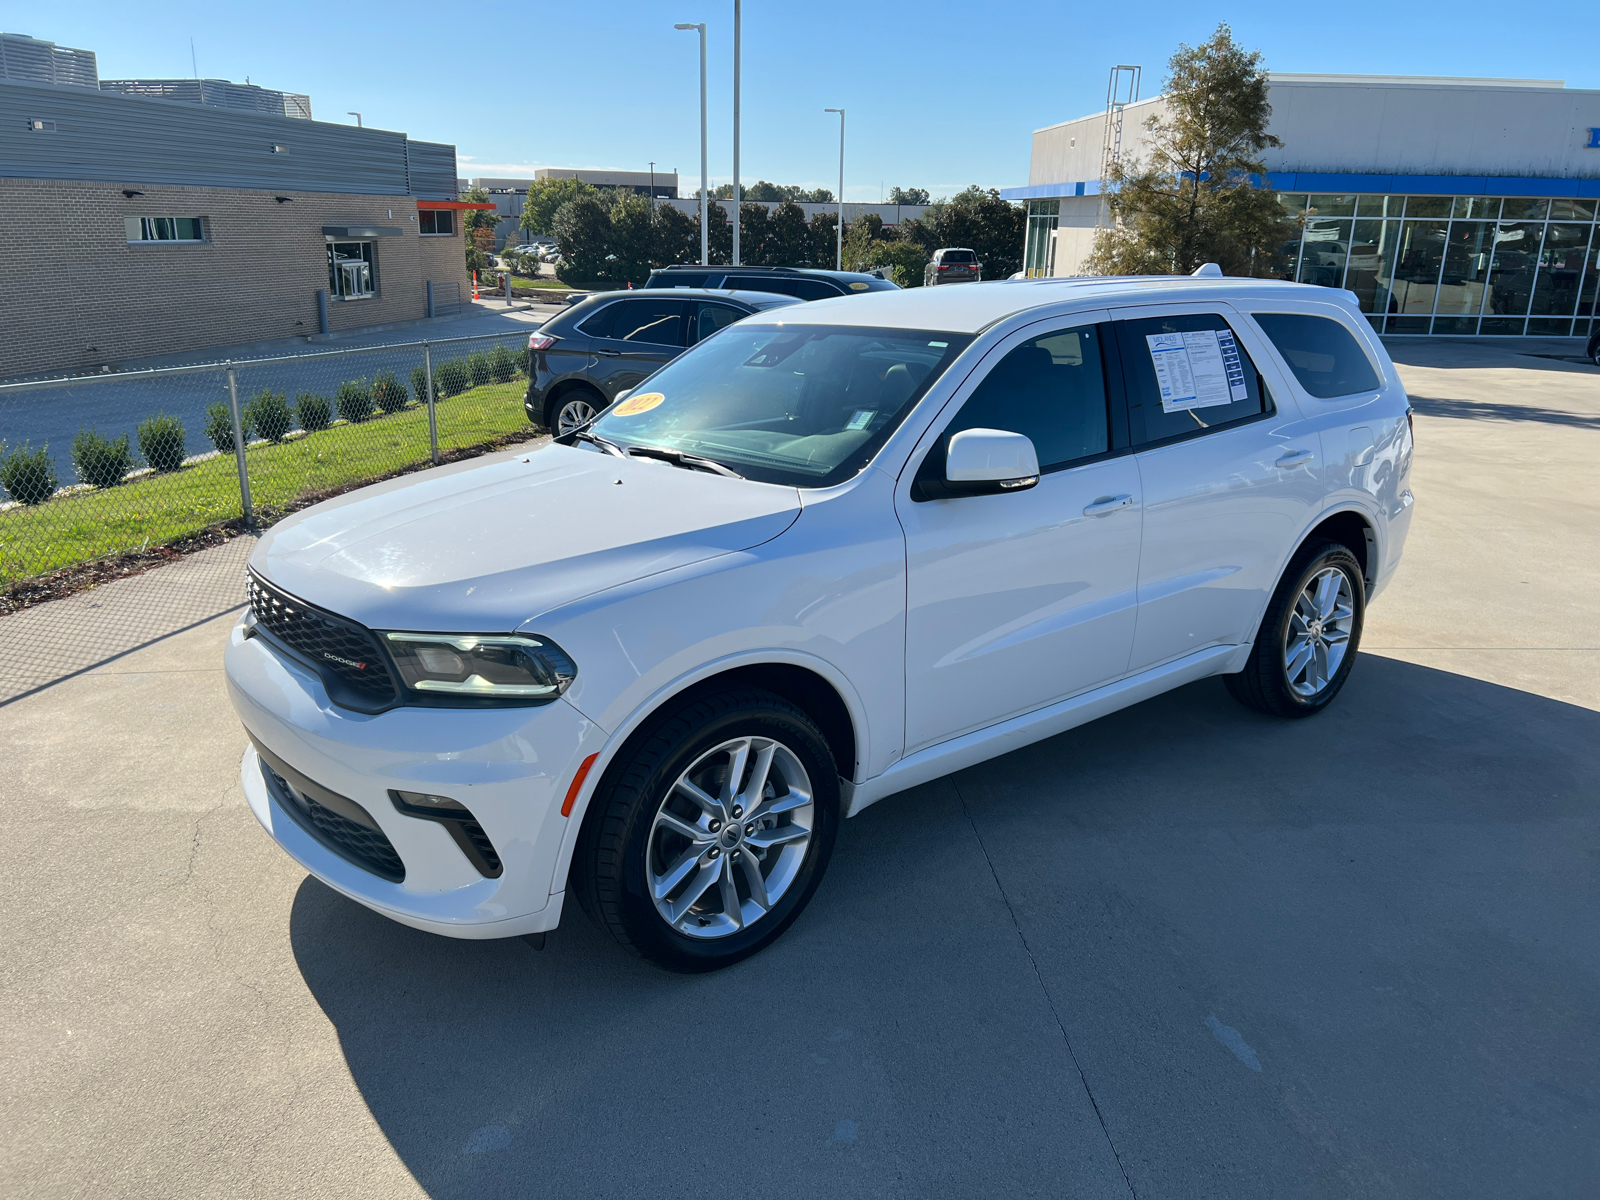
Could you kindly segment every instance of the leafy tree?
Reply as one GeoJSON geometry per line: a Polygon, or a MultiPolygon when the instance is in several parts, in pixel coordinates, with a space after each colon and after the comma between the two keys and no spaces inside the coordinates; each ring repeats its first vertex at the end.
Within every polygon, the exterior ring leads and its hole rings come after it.
{"type": "Polygon", "coordinates": [[[714,200],[707,204],[707,220],[709,228],[709,259],[714,264],[727,264],[731,262],[732,242],[732,227],[727,210],[714,200]]]}
{"type": "Polygon", "coordinates": [[[1208,41],[1195,48],[1183,43],[1169,61],[1170,76],[1165,86],[1166,112],[1146,119],[1149,160],[1114,164],[1105,183],[1108,210],[1115,224],[1099,230],[1085,267],[1092,273],[1105,275],[1187,273],[1207,262],[1216,262],[1227,275],[1271,272],[1275,255],[1289,235],[1275,191],[1251,182],[1266,175],[1260,151],[1282,143],[1266,131],[1270,115],[1267,74],[1258,51],[1246,52],[1233,41],[1229,26],[1223,22],[1208,41]]]}
{"type": "Polygon", "coordinates": [[[605,279],[610,236],[610,210],[594,193],[587,193],[568,201],[558,209],[551,225],[558,250],[564,261],[558,268],[558,278],[565,283],[593,283],[605,279]]]}
{"type": "Polygon", "coordinates": [[[718,185],[712,189],[711,198],[718,200],[731,200],[733,197],[733,187],[732,182],[718,185]]]}
{"type": "Polygon", "coordinates": [[[766,249],[771,224],[769,211],[764,205],[745,203],[740,208],[741,261],[745,264],[755,265],[768,264],[766,249]]]}
{"type": "Polygon", "coordinates": [[[914,188],[904,189],[897,186],[890,189],[887,203],[901,205],[927,205],[929,201],[929,193],[926,189],[914,188]]]}
{"type": "Polygon", "coordinates": [[[678,263],[695,263],[699,262],[700,244],[698,216],[692,217],[672,205],[660,205],[656,212],[656,226],[652,261],[655,266],[662,267],[678,263]]]}
{"type": "Polygon", "coordinates": [[[655,254],[655,226],[650,198],[625,190],[617,190],[612,201],[609,217],[608,259],[603,274],[593,278],[642,285],[648,277],[655,254]]]}
{"type": "Polygon", "coordinates": [[[773,265],[794,266],[806,265],[814,261],[811,257],[811,238],[804,211],[797,203],[785,200],[772,211],[765,249],[765,260],[773,265]]]}
{"type": "MultiPolygon", "coordinates": [[[[487,268],[494,241],[494,232],[499,222],[499,214],[493,210],[469,210],[463,210],[463,224],[466,264],[469,270],[483,270],[487,268]]],[[[466,201],[476,203],[487,203],[490,197],[485,189],[479,187],[471,189],[461,196],[466,201]]]]}
{"type": "Polygon", "coordinates": [[[811,246],[809,257],[813,266],[824,268],[832,268],[836,261],[837,212],[822,212],[814,215],[809,223],[811,246]]]}
{"type": "Polygon", "coordinates": [[[843,270],[862,271],[875,264],[871,262],[874,243],[882,239],[883,223],[881,217],[874,213],[868,213],[847,225],[843,247],[843,270]]]}
{"type": "Polygon", "coordinates": [[[794,188],[796,194],[790,197],[793,201],[804,203],[835,203],[835,197],[830,189],[819,187],[808,191],[794,188]]]}
{"type": "Polygon", "coordinates": [[[913,243],[897,240],[886,240],[873,243],[867,265],[871,267],[888,267],[892,269],[893,281],[905,288],[922,286],[927,259],[920,248],[913,243]]]}
{"type": "Polygon", "coordinates": [[[916,244],[929,259],[935,250],[944,247],[964,247],[974,249],[984,266],[984,277],[990,279],[1005,278],[1019,270],[1027,217],[1022,207],[1001,199],[996,189],[985,190],[973,184],[951,199],[938,199],[920,218],[900,223],[900,238],[916,244]]]}
{"type": "Polygon", "coordinates": [[[524,203],[520,225],[528,237],[553,234],[555,214],[564,203],[583,195],[595,195],[596,188],[575,178],[548,178],[534,181],[529,187],[524,203]]]}
{"type": "Polygon", "coordinates": [[[786,193],[795,189],[783,188],[764,180],[758,180],[755,184],[744,187],[744,200],[771,203],[776,203],[788,198],[786,193]]]}

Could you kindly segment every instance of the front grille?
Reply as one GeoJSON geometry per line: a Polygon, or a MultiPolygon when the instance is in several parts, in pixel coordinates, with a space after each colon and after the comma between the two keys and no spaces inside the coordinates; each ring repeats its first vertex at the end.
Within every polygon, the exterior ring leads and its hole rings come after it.
{"type": "Polygon", "coordinates": [[[247,579],[247,589],[253,615],[261,628],[278,641],[315,664],[329,685],[330,696],[337,702],[364,709],[377,709],[392,704],[397,698],[397,688],[375,636],[364,627],[299,600],[250,574],[247,579]]]}
{"type": "MultiPolygon", "coordinates": [[[[304,828],[326,847],[355,865],[392,882],[402,882],[405,876],[404,865],[388,838],[379,828],[362,824],[319,802],[305,791],[292,785],[262,757],[261,763],[263,774],[278,800],[304,828]]],[[[364,813],[353,801],[343,801],[364,813]]]]}

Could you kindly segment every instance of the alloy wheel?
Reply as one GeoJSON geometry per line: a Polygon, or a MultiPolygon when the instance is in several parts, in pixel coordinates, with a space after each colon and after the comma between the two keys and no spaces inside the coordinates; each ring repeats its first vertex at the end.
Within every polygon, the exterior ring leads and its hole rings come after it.
{"type": "Polygon", "coordinates": [[[588,400],[574,399],[563,403],[558,410],[557,421],[557,431],[559,435],[566,435],[593,420],[598,410],[588,400]]]}
{"type": "Polygon", "coordinates": [[[1305,700],[1321,693],[1337,675],[1346,655],[1354,623],[1354,601],[1349,577],[1337,567],[1327,567],[1313,576],[1305,585],[1290,616],[1284,650],[1284,666],[1290,689],[1305,700]]]}
{"type": "Polygon", "coordinates": [[[804,863],[814,827],[815,809],[810,778],[794,751],[780,742],[764,737],[742,737],[723,742],[700,755],[676,780],[657,808],[647,843],[649,889],[658,914],[679,933],[696,938],[717,938],[736,934],[768,914],[794,883],[804,863]]]}

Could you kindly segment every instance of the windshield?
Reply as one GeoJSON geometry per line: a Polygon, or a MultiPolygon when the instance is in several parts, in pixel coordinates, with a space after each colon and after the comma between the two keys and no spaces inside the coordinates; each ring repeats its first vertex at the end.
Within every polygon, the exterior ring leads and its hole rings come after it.
{"type": "Polygon", "coordinates": [[[606,410],[590,431],[623,449],[658,448],[712,460],[747,478],[799,487],[826,487],[843,481],[861,469],[971,338],[944,332],[821,326],[753,326],[743,323],[729,326],[658,371],[621,402],[606,410]]]}

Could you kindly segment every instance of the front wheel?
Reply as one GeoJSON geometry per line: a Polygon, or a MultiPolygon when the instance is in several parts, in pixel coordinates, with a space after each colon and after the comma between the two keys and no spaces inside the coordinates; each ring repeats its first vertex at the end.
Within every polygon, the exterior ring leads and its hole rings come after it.
{"type": "Polygon", "coordinates": [[[583,908],[624,947],[672,971],[703,972],[729,965],[759,951],[783,933],[809,902],[829,861],[839,816],[838,771],[823,736],[805,713],[771,692],[740,690],[700,697],[665,715],[611,768],[596,795],[574,861],[575,885],[583,908]]]}
{"type": "Polygon", "coordinates": [[[1365,587],[1360,565],[1346,546],[1328,540],[1306,544],[1291,562],[1274,593],[1244,669],[1224,678],[1229,691],[1239,703],[1266,714],[1292,718],[1311,716],[1326,707],[1343,687],[1354,665],[1364,620],[1365,587]]]}
{"type": "Polygon", "coordinates": [[[591,421],[605,406],[605,402],[597,395],[586,390],[568,391],[551,405],[548,427],[557,437],[566,435],[591,421]]]}

